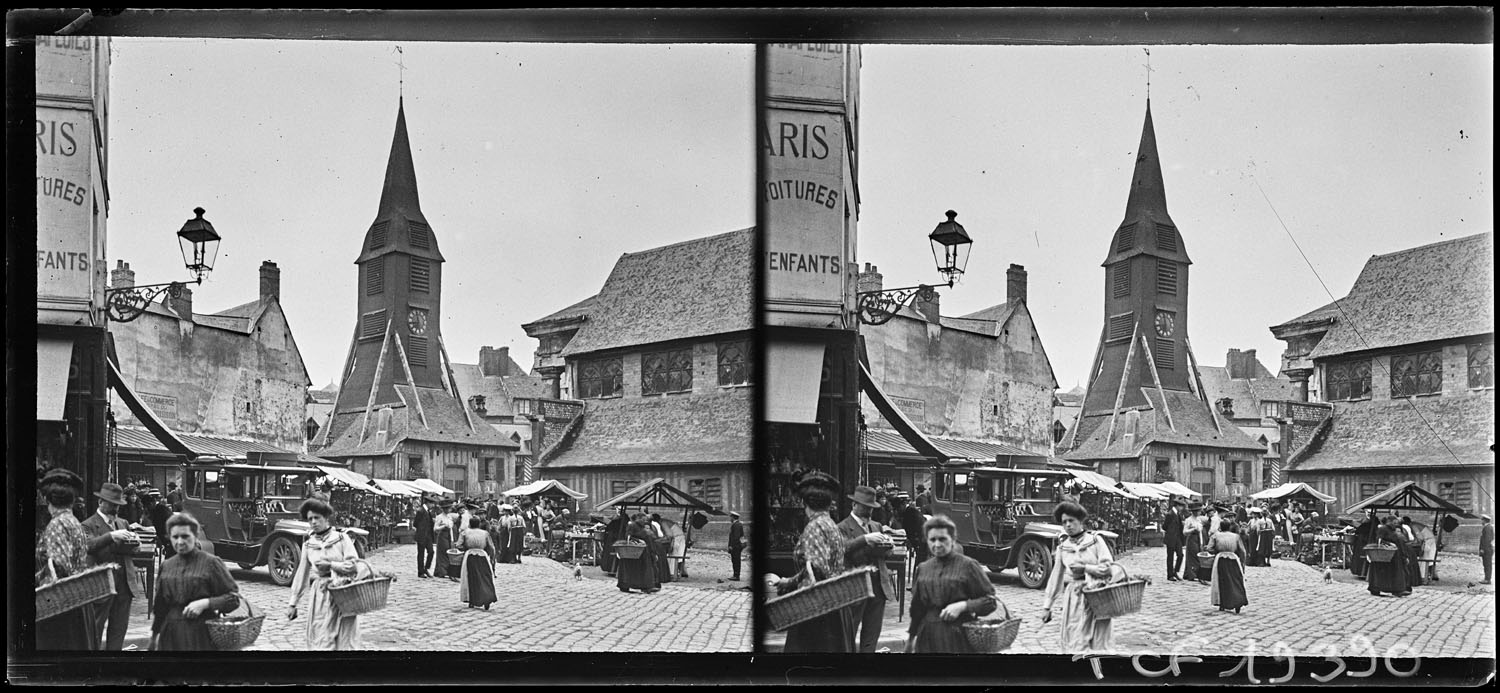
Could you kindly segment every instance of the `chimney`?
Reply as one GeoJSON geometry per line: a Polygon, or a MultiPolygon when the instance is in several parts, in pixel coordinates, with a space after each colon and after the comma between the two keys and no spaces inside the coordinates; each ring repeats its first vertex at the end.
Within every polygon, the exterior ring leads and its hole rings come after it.
{"type": "Polygon", "coordinates": [[[857,292],[881,291],[883,288],[883,275],[878,272],[878,268],[868,263],[865,263],[864,270],[860,272],[857,281],[857,292]]]}
{"type": "Polygon", "coordinates": [[[471,407],[475,413],[481,416],[485,416],[487,414],[486,399],[484,395],[474,395],[470,397],[470,403],[471,407]]]}
{"type": "Polygon", "coordinates": [[[260,270],[260,298],[270,297],[279,299],[279,269],[275,262],[268,261],[263,261],[260,270]]]}
{"type": "Polygon", "coordinates": [[[497,376],[504,375],[505,359],[508,355],[508,347],[498,349],[488,346],[482,346],[480,353],[480,367],[482,376],[497,376]]]}
{"type": "Polygon", "coordinates": [[[117,267],[111,271],[110,278],[110,285],[112,289],[133,288],[135,285],[135,273],[131,269],[129,264],[122,260],[117,260],[117,267]]]}
{"type": "Polygon", "coordinates": [[[940,324],[940,295],[936,290],[932,290],[932,299],[929,301],[923,300],[919,297],[914,304],[916,309],[925,317],[928,322],[935,325],[940,324]]]}
{"type": "Polygon", "coordinates": [[[1258,368],[1258,362],[1255,349],[1250,349],[1243,352],[1243,357],[1245,373],[1245,378],[1250,379],[1259,377],[1258,368]]]}
{"type": "Polygon", "coordinates": [[[1027,297],[1027,274],[1024,266],[1012,263],[1007,270],[1007,302],[1026,303],[1027,297]]]}
{"type": "Polygon", "coordinates": [[[498,375],[506,376],[513,375],[510,371],[510,366],[509,347],[505,346],[498,349],[498,359],[499,369],[498,375]]]}
{"type": "Polygon", "coordinates": [[[180,295],[174,298],[169,294],[167,294],[167,299],[170,309],[179,316],[180,319],[193,323],[193,298],[191,288],[183,286],[180,291],[180,295]]]}

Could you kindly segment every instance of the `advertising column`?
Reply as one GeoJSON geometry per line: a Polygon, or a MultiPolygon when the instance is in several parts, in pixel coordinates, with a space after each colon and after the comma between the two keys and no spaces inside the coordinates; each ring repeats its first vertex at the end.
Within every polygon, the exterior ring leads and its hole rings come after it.
{"type": "MultiPolygon", "coordinates": [[[[761,47],[765,81],[760,151],[760,194],[764,256],[760,259],[764,293],[766,397],[762,420],[767,488],[767,571],[785,575],[795,571],[789,555],[806,521],[796,494],[794,480],[800,474],[817,470],[836,477],[849,493],[856,482],[859,444],[857,384],[858,342],[853,297],[857,277],[854,251],[857,216],[856,141],[858,47],[839,44],[773,44],[761,47]]],[[[835,507],[837,517],[848,509],[835,507]]]]}

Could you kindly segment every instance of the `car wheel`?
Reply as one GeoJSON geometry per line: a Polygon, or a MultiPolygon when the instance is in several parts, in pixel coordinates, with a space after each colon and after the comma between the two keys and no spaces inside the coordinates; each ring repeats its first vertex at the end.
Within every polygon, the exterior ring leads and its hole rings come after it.
{"type": "Polygon", "coordinates": [[[1027,540],[1021,546],[1018,554],[1017,569],[1022,584],[1028,588],[1037,589],[1045,585],[1051,566],[1051,557],[1049,552],[1040,542],[1033,540],[1027,540]]]}
{"type": "Polygon", "coordinates": [[[267,562],[272,582],[279,586],[287,586],[291,584],[300,558],[300,547],[288,537],[282,536],[276,538],[272,543],[269,550],[267,562]]]}

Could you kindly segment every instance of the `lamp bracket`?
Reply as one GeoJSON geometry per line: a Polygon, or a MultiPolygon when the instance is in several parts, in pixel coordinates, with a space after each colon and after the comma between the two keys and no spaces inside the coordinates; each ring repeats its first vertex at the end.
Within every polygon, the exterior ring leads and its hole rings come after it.
{"type": "MultiPolygon", "coordinates": [[[[892,320],[901,307],[910,304],[916,299],[930,302],[934,297],[935,286],[923,285],[876,291],[858,292],[857,297],[859,319],[862,323],[870,325],[882,325],[892,320]]],[[[952,287],[954,282],[950,281],[946,286],[952,287]]]]}
{"type": "Polygon", "coordinates": [[[118,322],[129,322],[139,318],[164,292],[172,298],[179,298],[185,286],[184,282],[173,282],[106,290],[106,306],[108,319],[118,322]]]}

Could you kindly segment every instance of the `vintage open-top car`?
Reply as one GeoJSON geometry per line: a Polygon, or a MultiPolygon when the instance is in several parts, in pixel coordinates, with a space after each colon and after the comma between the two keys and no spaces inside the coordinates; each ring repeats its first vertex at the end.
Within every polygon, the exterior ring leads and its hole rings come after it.
{"type": "MultiPolygon", "coordinates": [[[[1052,549],[1063,535],[1062,527],[1054,522],[1051,512],[1062,499],[1059,483],[1071,477],[1067,472],[1047,468],[1042,457],[1038,461],[1019,461],[1009,467],[971,463],[948,464],[935,468],[933,476],[933,514],[946,514],[958,527],[958,540],[965,554],[994,571],[1016,568],[1022,584],[1030,588],[1040,588],[1045,585],[1052,567],[1052,549]]],[[[1113,551],[1117,534],[1107,531],[1099,531],[1113,551]]]]}
{"type": "MultiPolygon", "coordinates": [[[[291,583],[299,560],[302,543],[309,531],[309,524],[298,517],[297,510],[309,493],[310,483],[325,473],[317,468],[285,464],[256,464],[242,458],[199,459],[183,465],[183,510],[199,520],[204,536],[210,541],[217,556],[247,570],[266,564],[274,584],[285,586],[291,583]]],[[[364,556],[369,534],[361,528],[343,528],[354,539],[359,556],[364,556]]]]}

